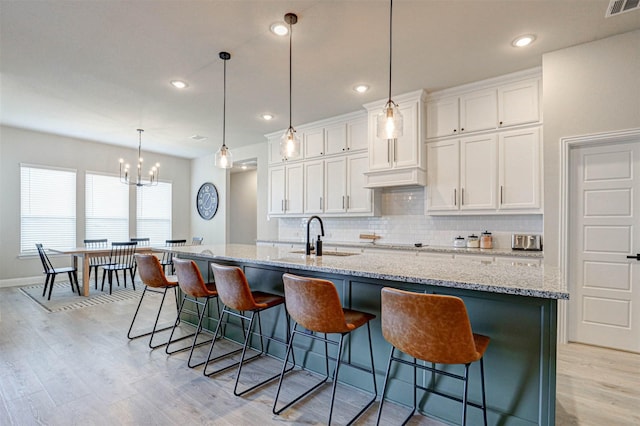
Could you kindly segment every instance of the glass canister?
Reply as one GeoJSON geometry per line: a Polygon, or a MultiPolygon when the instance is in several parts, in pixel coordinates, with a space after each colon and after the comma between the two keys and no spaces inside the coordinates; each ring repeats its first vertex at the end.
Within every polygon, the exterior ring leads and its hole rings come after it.
{"type": "Polygon", "coordinates": [[[464,237],[460,236],[459,236],[455,238],[453,243],[454,247],[458,248],[462,248],[466,247],[466,242],[464,237]]]}
{"type": "Polygon", "coordinates": [[[479,237],[473,234],[467,237],[467,248],[479,248],[480,246],[480,244],[479,237]]]}
{"type": "Polygon", "coordinates": [[[480,240],[480,248],[486,249],[490,249],[493,248],[493,244],[492,235],[490,232],[485,230],[481,235],[480,240]]]}

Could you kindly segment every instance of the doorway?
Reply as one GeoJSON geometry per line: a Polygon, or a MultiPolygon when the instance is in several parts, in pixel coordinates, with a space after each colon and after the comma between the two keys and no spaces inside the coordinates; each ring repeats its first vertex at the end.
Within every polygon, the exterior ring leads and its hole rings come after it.
{"type": "Polygon", "coordinates": [[[578,342],[640,353],[640,258],[635,257],[640,251],[640,131],[631,137],[615,138],[601,135],[587,138],[569,151],[567,231],[567,276],[570,295],[568,315],[568,340],[578,342]]]}
{"type": "Polygon", "coordinates": [[[229,243],[236,244],[255,244],[257,237],[257,163],[255,159],[235,162],[230,174],[229,221],[229,243]]]}

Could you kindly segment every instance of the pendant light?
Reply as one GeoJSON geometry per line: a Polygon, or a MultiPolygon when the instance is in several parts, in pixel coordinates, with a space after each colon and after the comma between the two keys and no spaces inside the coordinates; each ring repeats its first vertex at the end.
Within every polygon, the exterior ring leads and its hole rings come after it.
{"type": "Polygon", "coordinates": [[[233,165],[233,158],[232,154],[225,143],[226,133],[226,63],[231,57],[230,53],[226,52],[220,52],[219,57],[224,61],[224,65],[223,104],[223,126],[222,145],[215,155],[215,166],[224,169],[230,169],[233,165]]]}
{"type": "Polygon", "coordinates": [[[143,178],[142,171],[143,159],[141,155],[141,136],[144,129],[137,129],[139,136],[137,171],[135,174],[135,180],[133,180],[129,169],[130,165],[124,163],[124,159],[120,158],[119,160],[120,166],[120,179],[121,183],[129,185],[141,187],[146,186],[154,186],[158,184],[158,177],[160,164],[156,163],[150,170],[148,174],[149,175],[148,179],[143,178]]]}
{"type": "Polygon", "coordinates": [[[377,117],[377,137],[383,139],[396,139],[402,136],[403,132],[403,118],[398,108],[398,106],[391,98],[392,68],[392,20],[393,0],[390,0],[389,27],[389,98],[382,111],[377,117]]]}
{"type": "Polygon", "coordinates": [[[298,20],[297,15],[291,13],[287,13],[284,18],[285,22],[289,25],[289,127],[282,137],[280,144],[280,153],[283,159],[291,159],[298,158],[301,153],[301,146],[300,139],[297,137],[296,132],[292,125],[292,27],[298,20]]]}

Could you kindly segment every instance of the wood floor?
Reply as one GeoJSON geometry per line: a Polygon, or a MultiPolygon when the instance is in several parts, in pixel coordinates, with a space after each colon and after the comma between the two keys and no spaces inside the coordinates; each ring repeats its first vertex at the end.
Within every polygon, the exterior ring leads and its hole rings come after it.
{"type": "MultiPolygon", "coordinates": [[[[49,314],[14,288],[0,289],[0,425],[103,425],[200,424],[223,425],[312,425],[326,423],[328,391],[308,399],[279,416],[270,413],[277,383],[273,383],[243,397],[234,397],[232,391],[235,371],[228,371],[209,378],[203,376],[201,368],[186,368],[186,352],[167,356],[163,349],[149,350],[146,339],[127,340],[126,333],[136,302],[132,300],[49,314]]],[[[557,425],[640,425],[640,355],[574,344],[560,346],[558,360],[557,425]]],[[[345,424],[345,414],[358,412],[357,404],[368,396],[340,386],[334,419],[337,424],[345,424]]],[[[249,364],[248,379],[279,371],[280,362],[268,358],[249,364]]],[[[399,424],[404,413],[403,409],[389,404],[383,424],[399,424]]],[[[291,384],[311,383],[316,378],[300,371],[292,377],[291,384]]],[[[415,415],[410,424],[436,426],[441,422],[415,415]]],[[[358,424],[375,424],[376,404],[358,424]]],[[[149,303],[142,314],[146,318],[152,318],[154,308],[149,303]]],[[[172,312],[168,312],[166,319],[170,320],[172,312]]]]}

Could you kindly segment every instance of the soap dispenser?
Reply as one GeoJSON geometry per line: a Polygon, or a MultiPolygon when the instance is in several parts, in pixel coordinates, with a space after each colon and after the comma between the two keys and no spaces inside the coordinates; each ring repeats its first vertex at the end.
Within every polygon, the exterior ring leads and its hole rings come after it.
{"type": "Polygon", "coordinates": [[[322,236],[318,235],[315,247],[315,252],[316,256],[322,256],[322,242],[321,237],[322,236]]]}

